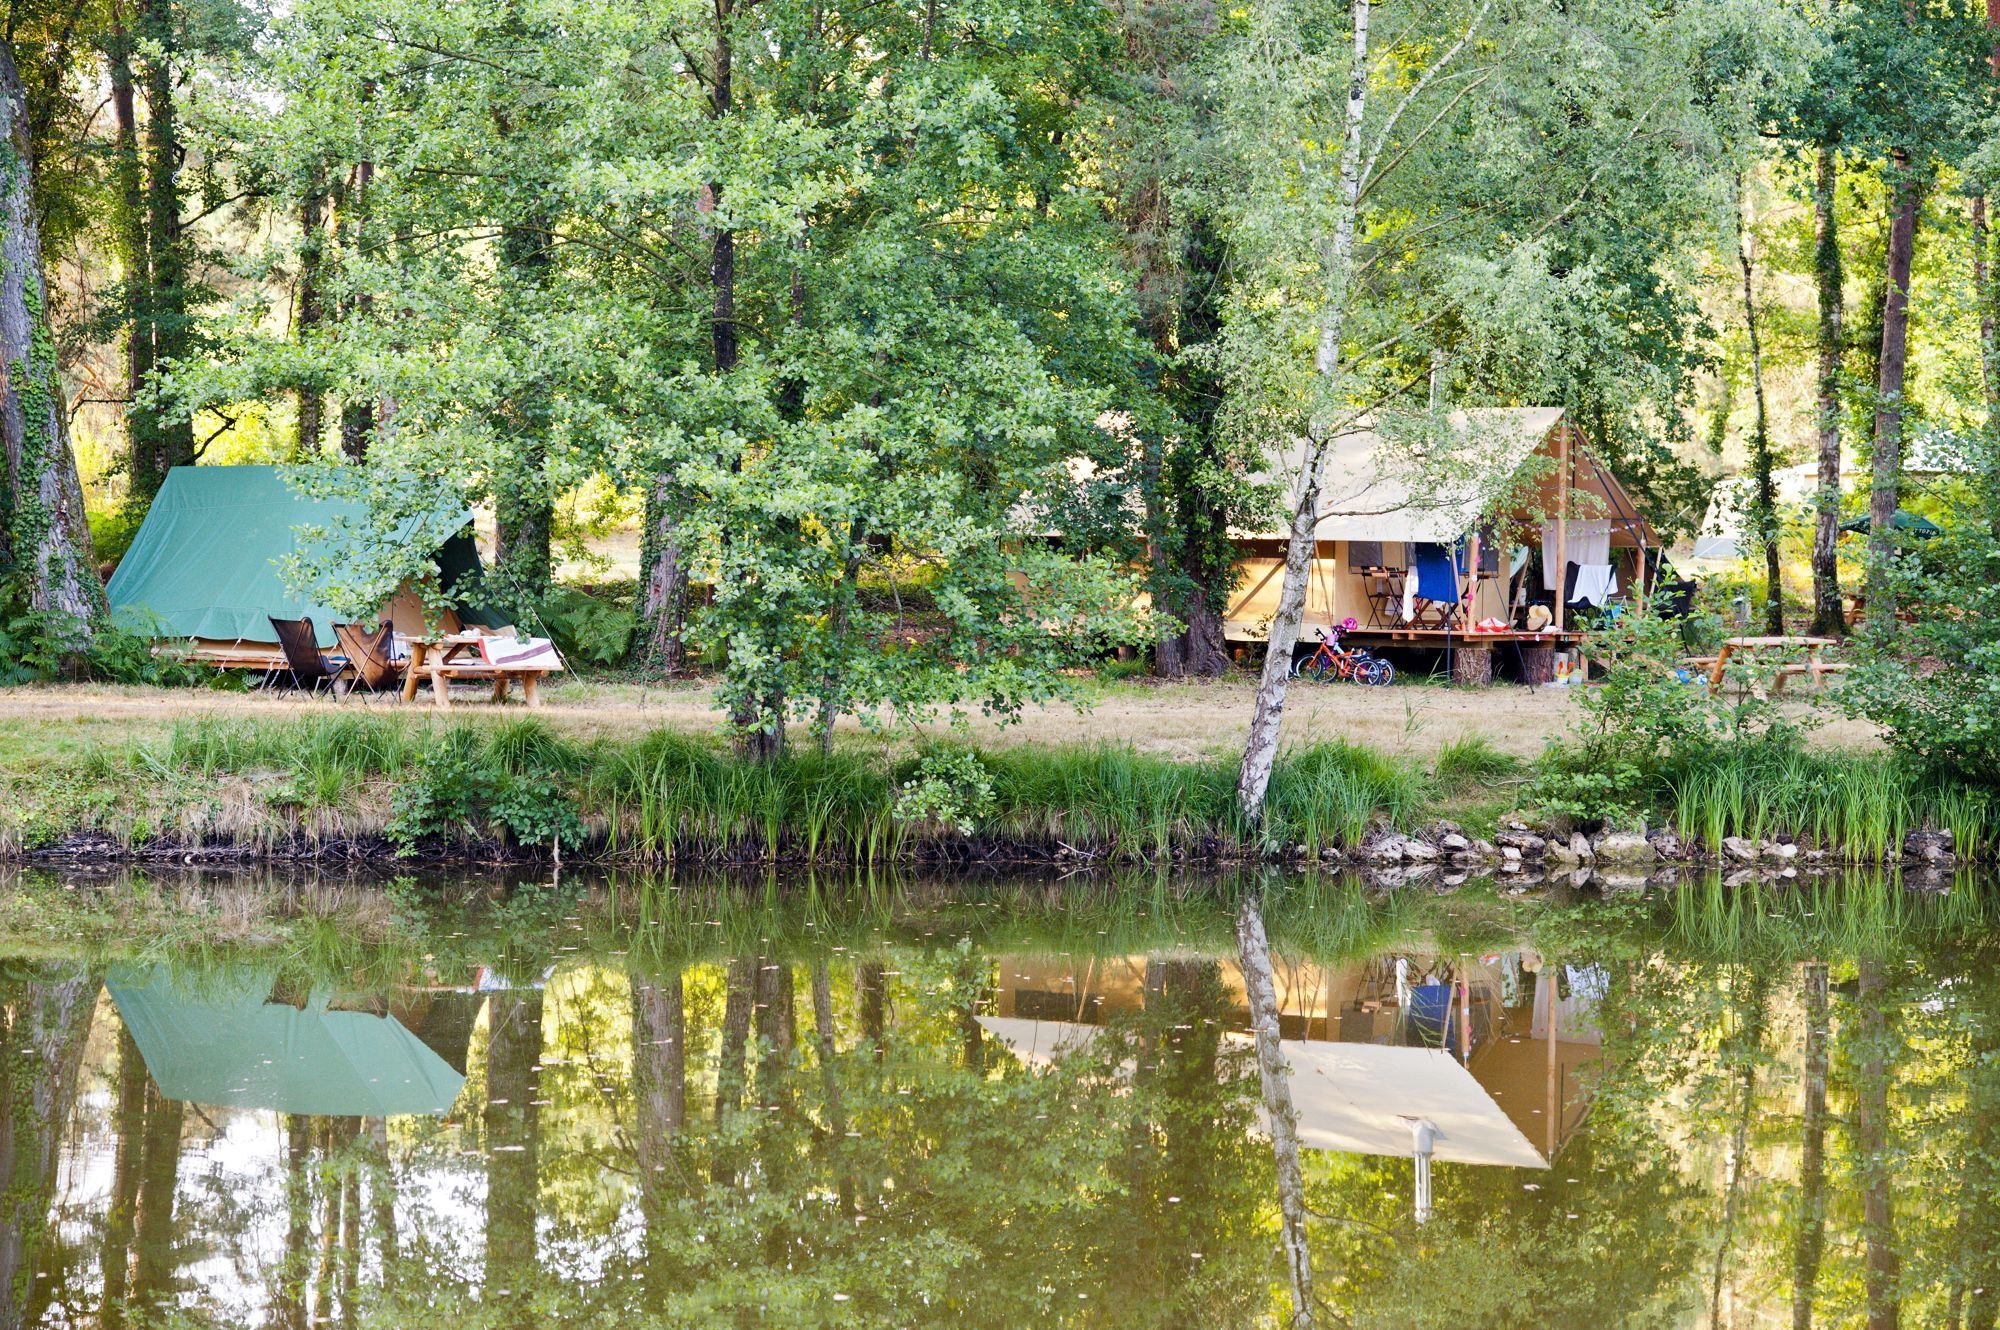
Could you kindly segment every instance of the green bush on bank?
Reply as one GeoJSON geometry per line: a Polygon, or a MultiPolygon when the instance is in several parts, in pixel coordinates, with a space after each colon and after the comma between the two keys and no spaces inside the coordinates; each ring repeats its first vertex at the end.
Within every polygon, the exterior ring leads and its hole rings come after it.
{"type": "Polygon", "coordinates": [[[1995,794],[1922,755],[1832,751],[1807,747],[1805,725],[1772,701],[1775,662],[1735,667],[1722,690],[1680,670],[1680,629],[1671,620],[1625,618],[1602,632],[1594,645],[1605,667],[1603,684],[1582,694],[1577,732],[1543,756],[1530,787],[1529,801],[1546,816],[1571,821],[1670,824],[1685,838],[1714,849],[1727,837],[1758,839],[1787,836],[1864,861],[1895,857],[1911,830],[1949,829],[1958,855],[1984,857],[2000,845],[1991,826],[1995,794]]]}

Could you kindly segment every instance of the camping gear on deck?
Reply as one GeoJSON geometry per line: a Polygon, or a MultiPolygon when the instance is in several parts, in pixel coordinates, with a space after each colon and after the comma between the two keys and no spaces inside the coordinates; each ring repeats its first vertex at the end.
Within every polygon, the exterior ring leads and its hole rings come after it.
{"type": "MultiPolygon", "coordinates": [[[[268,669],[282,667],[285,657],[269,622],[274,619],[311,619],[317,626],[316,645],[328,649],[337,643],[329,625],[351,616],[290,589],[284,564],[303,550],[298,527],[324,529],[329,543],[342,540],[341,530],[367,524],[372,514],[363,502],[303,495],[286,480],[282,468],[270,466],[181,466],[172,468],[106,590],[115,623],[145,637],[189,640],[193,657],[221,664],[268,669]]],[[[472,514],[457,495],[447,495],[429,512],[403,521],[393,537],[434,560],[440,589],[448,596],[474,583],[483,569],[471,533],[472,514]]],[[[405,634],[426,631],[423,603],[407,585],[383,607],[383,615],[405,634]]],[[[498,624],[491,616],[467,608],[457,616],[471,622],[498,624]]]]}
{"type": "Polygon", "coordinates": [[[1616,572],[1610,564],[1590,565],[1579,565],[1572,563],[1569,572],[1569,592],[1567,598],[1569,604],[1587,604],[1598,607],[1606,605],[1617,590],[1616,572]]]}
{"type": "Polygon", "coordinates": [[[1447,628],[1455,623],[1463,606],[1458,564],[1453,551],[1442,544],[1421,542],[1414,545],[1414,579],[1405,591],[1405,621],[1417,626],[1447,628]]]}
{"type": "Polygon", "coordinates": [[[1611,563],[1611,523],[1608,519],[1572,520],[1568,522],[1567,537],[1560,562],[1557,557],[1558,523],[1549,520],[1542,523],[1544,590],[1553,592],[1557,587],[1557,574],[1565,562],[1586,567],[1611,563]]]}
{"type": "Polygon", "coordinates": [[[316,692],[323,687],[336,688],[341,678],[350,668],[349,661],[326,657],[318,648],[316,631],[311,618],[289,619],[270,618],[270,623],[277,636],[284,658],[284,665],[267,672],[266,684],[288,677],[291,686],[316,692]]]}

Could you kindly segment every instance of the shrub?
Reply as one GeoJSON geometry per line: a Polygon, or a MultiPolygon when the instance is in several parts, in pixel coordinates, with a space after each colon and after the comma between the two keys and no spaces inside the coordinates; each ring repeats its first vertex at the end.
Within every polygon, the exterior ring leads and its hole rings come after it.
{"type": "Polygon", "coordinates": [[[973,751],[962,749],[934,749],[920,756],[910,777],[899,784],[894,807],[896,819],[904,824],[930,823],[956,829],[962,836],[971,836],[977,826],[991,815],[995,802],[993,778],[973,751]]]}
{"type": "Polygon", "coordinates": [[[628,655],[638,619],[631,607],[621,607],[571,587],[552,592],[539,606],[540,618],[561,652],[572,661],[611,666],[622,663],[628,655]]]}

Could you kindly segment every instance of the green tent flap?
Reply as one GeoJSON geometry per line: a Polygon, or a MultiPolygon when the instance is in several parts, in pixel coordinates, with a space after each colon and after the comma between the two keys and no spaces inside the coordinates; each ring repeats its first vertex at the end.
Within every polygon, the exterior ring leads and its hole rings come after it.
{"type": "MultiPolygon", "coordinates": [[[[1892,529],[1922,539],[1927,539],[1943,534],[1943,529],[1929,520],[1899,507],[1893,514],[1892,529]]],[[[1871,516],[1864,514],[1841,525],[1840,530],[1847,533],[1867,534],[1872,530],[1871,516]]]]}
{"type": "MultiPolygon", "coordinates": [[[[115,623],[142,636],[274,643],[270,619],[312,618],[322,646],[334,646],[333,623],[348,617],[291,593],[282,576],[280,562],[299,548],[298,527],[332,528],[338,520],[364,521],[368,511],[362,503],[302,496],[271,466],[180,466],[170,470],[129,549],[106,588],[115,623]]],[[[411,537],[437,542],[444,591],[480,573],[478,554],[467,530],[472,514],[455,501],[435,519],[413,524],[445,535],[424,537],[413,528],[411,537]]]]}
{"type": "Polygon", "coordinates": [[[267,1000],[273,976],[246,968],[183,989],[166,971],[115,966],[105,985],[162,1095],[196,1104],[335,1116],[443,1115],[455,1101],[466,1079],[392,1016],[327,1008],[325,995],[316,993],[301,1007],[267,1000]]]}

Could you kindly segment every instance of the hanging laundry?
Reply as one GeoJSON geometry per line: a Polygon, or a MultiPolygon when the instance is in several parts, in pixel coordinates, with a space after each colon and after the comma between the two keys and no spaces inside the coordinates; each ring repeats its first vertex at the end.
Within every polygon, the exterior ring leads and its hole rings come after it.
{"type": "Polygon", "coordinates": [[[1557,522],[1549,521],[1542,523],[1544,591],[1556,591],[1564,562],[1587,566],[1610,563],[1611,522],[1607,519],[1569,520],[1567,527],[1567,537],[1561,560],[1557,556],[1557,522]]]}
{"type": "Polygon", "coordinates": [[[1609,564],[1576,566],[1573,588],[1569,596],[1570,604],[1583,603],[1599,607],[1605,606],[1616,593],[1618,585],[1614,568],[1609,564]]]}

